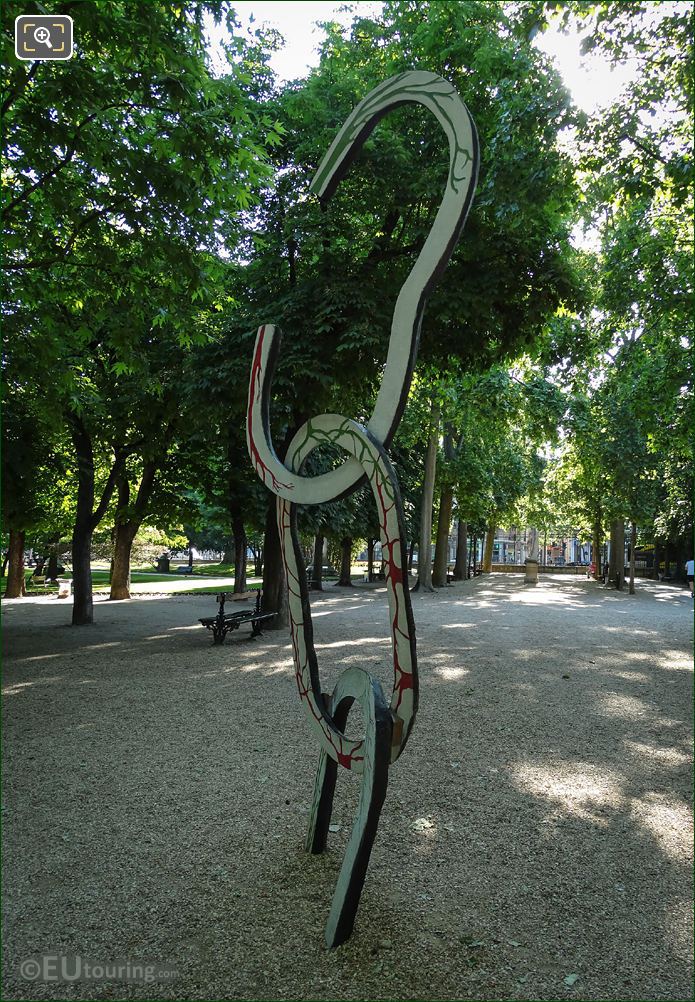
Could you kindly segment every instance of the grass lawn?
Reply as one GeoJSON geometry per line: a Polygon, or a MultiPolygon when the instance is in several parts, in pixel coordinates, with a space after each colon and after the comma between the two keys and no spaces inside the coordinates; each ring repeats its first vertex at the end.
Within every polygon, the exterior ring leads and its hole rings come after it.
{"type": "MultiPolygon", "coordinates": [[[[233,586],[234,570],[233,565],[227,564],[194,565],[193,575],[172,573],[162,574],[147,569],[131,571],[131,583],[135,586],[150,584],[155,584],[160,587],[145,589],[149,592],[174,592],[178,594],[218,594],[223,586],[219,583],[208,585],[203,583],[205,578],[225,578],[224,587],[231,591],[233,586]],[[189,587],[180,587],[183,582],[189,587]]],[[[32,583],[33,568],[25,568],[26,595],[57,594],[58,586],[54,584],[38,585],[32,583]]],[[[103,565],[91,568],[94,593],[103,593],[109,591],[109,572],[103,565]]],[[[353,567],[351,576],[354,581],[362,581],[364,572],[353,567]]],[[[261,587],[261,582],[257,581],[248,583],[247,590],[254,591],[261,587]]],[[[324,584],[329,586],[337,580],[334,576],[324,577],[324,584]]],[[[72,579],[72,571],[67,567],[61,578],[72,579]]],[[[7,577],[1,577],[0,582],[0,590],[4,592],[7,577]]],[[[249,565],[247,569],[249,577],[253,576],[253,565],[249,565]]],[[[137,595],[137,590],[132,593],[137,595]]]]}
{"type": "MultiPolygon", "coordinates": [[[[194,576],[216,576],[214,577],[234,576],[234,564],[212,563],[201,564],[194,565],[194,576]]],[[[253,564],[247,564],[247,577],[251,577],[255,576],[255,569],[253,564]]]]}
{"type": "MultiPolygon", "coordinates": [[[[158,588],[146,589],[152,592],[176,592],[176,594],[218,594],[221,589],[220,583],[207,585],[203,583],[199,586],[193,583],[199,576],[196,568],[193,576],[186,574],[160,574],[153,572],[135,570],[131,572],[131,583],[136,586],[144,584],[156,584],[158,588]],[[189,587],[180,587],[183,582],[189,587]]],[[[57,593],[58,585],[49,583],[40,586],[31,582],[33,568],[25,568],[26,593],[33,596],[57,593]]],[[[109,591],[109,572],[105,568],[92,568],[93,589],[95,593],[104,593],[109,591]]],[[[213,565],[220,570],[214,574],[209,570],[202,577],[228,577],[227,590],[231,591],[233,586],[233,572],[229,565],[213,565]]],[[[260,589],[260,582],[248,584],[247,591],[260,589]]],[[[67,568],[61,578],[72,579],[72,571],[67,568]]],[[[7,577],[1,577],[0,582],[0,591],[4,592],[7,577]]]]}

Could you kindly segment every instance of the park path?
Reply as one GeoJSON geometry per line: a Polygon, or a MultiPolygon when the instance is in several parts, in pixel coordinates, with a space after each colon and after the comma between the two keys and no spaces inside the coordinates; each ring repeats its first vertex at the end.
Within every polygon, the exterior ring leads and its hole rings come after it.
{"type": "MultiPolygon", "coordinates": [[[[212,596],[147,597],[128,602],[96,601],[93,627],[71,628],[69,606],[49,597],[4,603],[5,684],[5,998],[313,999],[691,999],[691,814],[692,604],[685,590],[640,581],[638,595],[616,594],[580,577],[546,577],[533,589],[515,575],[495,574],[413,599],[422,682],[420,715],[407,750],[394,768],[353,938],[337,951],[325,952],[321,936],[359,787],[343,773],[336,796],[336,831],[326,857],[308,858],[302,849],[317,753],[297,698],[288,639],[283,630],[250,642],[242,631],[215,648],[196,620],[215,606],[212,596]],[[76,954],[96,962],[151,960],[177,969],[176,980],[160,985],[34,983],[20,978],[21,961],[44,952],[76,954]]],[[[388,616],[383,588],[329,589],[312,599],[317,648],[327,689],[343,667],[360,664],[389,683],[388,616]]]]}
{"type": "MultiPolygon", "coordinates": [[[[234,586],[234,575],[220,576],[211,576],[195,575],[173,580],[162,576],[159,580],[151,581],[139,581],[134,574],[131,583],[131,593],[136,595],[174,593],[182,593],[189,592],[195,588],[217,588],[231,592],[234,586]]],[[[247,586],[260,583],[262,579],[255,577],[247,577],[247,586]]]]}

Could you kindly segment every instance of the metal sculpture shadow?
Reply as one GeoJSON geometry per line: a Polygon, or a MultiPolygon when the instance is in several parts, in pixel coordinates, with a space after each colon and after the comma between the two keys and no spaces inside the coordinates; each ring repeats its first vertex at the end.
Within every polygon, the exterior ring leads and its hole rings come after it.
{"type": "Polygon", "coordinates": [[[387,788],[389,767],[404,750],[418,709],[418,679],[414,623],[404,562],[406,552],[401,505],[397,479],[386,452],[398,425],[408,396],[426,298],[445,267],[461,234],[474,192],[478,166],[478,146],[475,125],[457,92],[447,81],[433,73],[414,71],[396,75],[375,88],[352,112],[329,149],[310,186],[323,204],[328,200],[378,121],[391,110],[413,101],[431,110],[447,136],[451,158],[443,198],[428,237],[398,296],[394,310],[386,365],[373,413],[366,427],[341,415],[323,414],[308,420],[292,439],[284,463],[276,456],[270,433],[269,411],[272,376],[280,345],[280,330],[271,324],[259,327],[253,356],[247,411],[247,444],[253,465],[266,486],[277,496],[277,516],[288,588],[288,605],[297,689],[321,748],[306,849],[320,854],[326,847],[338,766],[363,774],[359,803],[324,934],[329,947],[338,946],[351,935],[387,788]],[[314,644],[308,588],[297,528],[297,506],[324,503],[348,495],[367,478],[378,509],[389,606],[394,676],[391,700],[387,701],[380,683],[360,667],[351,667],[342,673],[331,695],[322,692],[314,644]],[[302,475],[303,464],[311,452],[325,443],[341,448],[350,457],[330,472],[311,477],[302,475]],[[366,732],[362,738],[347,737],[348,713],[356,700],[360,704],[366,732]]]}

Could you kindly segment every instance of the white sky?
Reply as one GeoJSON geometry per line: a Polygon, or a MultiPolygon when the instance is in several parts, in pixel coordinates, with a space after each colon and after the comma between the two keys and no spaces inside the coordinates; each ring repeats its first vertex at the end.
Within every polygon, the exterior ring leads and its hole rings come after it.
{"type": "MultiPolygon", "coordinates": [[[[232,4],[242,25],[247,24],[249,14],[253,14],[256,24],[267,22],[278,29],[286,41],[286,47],[272,58],[271,65],[282,80],[289,80],[304,76],[309,68],[318,64],[318,46],[322,37],[322,30],[315,25],[317,21],[336,21],[349,26],[353,17],[352,13],[339,10],[346,4],[316,0],[286,0],[282,2],[271,0],[241,0],[232,4]]],[[[366,16],[381,8],[381,2],[361,2],[355,5],[366,16]]]]}
{"type": "MultiPolygon", "coordinates": [[[[243,28],[249,25],[249,15],[253,15],[256,27],[265,21],[277,28],[287,41],[284,49],[273,56],[270,64],[283,81],[304,76],[309,67],[318,64],[317,48],[323,34],[315,22],[333,20],[348,25],[354,14],[341,10],[342,4],[320,0],[241,0],[233,4],[243,28]]],[[[579,52],[580,39],[573,35],[562,35],[553,29],[541,35],[537,35],[535,41],[539,48],[554,58],[576,104],[583,110],[590,113],[600,106],[612,103],[630,77],[630,68],[623,66],[612,70],[600,56],[582,57],[579,52]]],[[[380,9],[382,4],[374,0],[364,0],[353,5],[360,14],[368,15],[380,9]]],[[[213,29],[211,35],[213,39],[219,33],[213,29]]]]}

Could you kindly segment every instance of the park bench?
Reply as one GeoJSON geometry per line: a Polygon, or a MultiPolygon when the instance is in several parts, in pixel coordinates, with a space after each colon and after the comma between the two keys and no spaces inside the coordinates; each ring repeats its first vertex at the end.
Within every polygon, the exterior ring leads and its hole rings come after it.
{"type": "MultiPolygon", "coordinates": [[[[334,577],[338,575],[332,565],[322,565],[322,584],[329,576],[334,577]]],[[[306,572],[308,588],[311,589],[315,587],[314,576],[314,570],[313,563],[305,568],[306,572]]]]}
{"type": "Polygon", "coordinates": [[[219,606],[217,616],[202,618],[198,621],[213,633],[213,644],[222,644],[228,632],[238,629],[244,623],[250,623],[252,628],[251,633],[252,638],[259,636],[261,632],[261,624],[264,620],[272,618],[277,614],[261,612],[261,601],[262,593],[258,591],[254,609],[231,613],[225,613],[224,608],[229,593],[222,593],[216,596],[219,606]]]}

